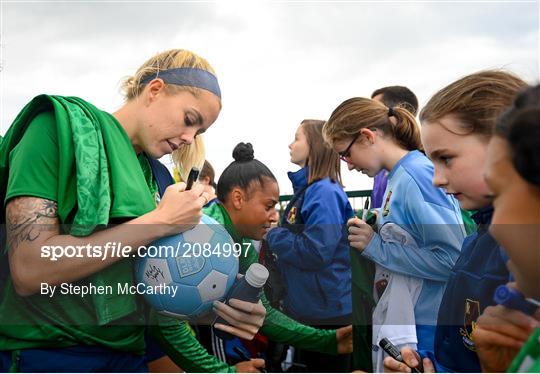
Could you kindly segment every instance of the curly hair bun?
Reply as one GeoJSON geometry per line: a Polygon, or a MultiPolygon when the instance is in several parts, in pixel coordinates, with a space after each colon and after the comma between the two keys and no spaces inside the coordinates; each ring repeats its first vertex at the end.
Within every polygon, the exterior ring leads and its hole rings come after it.
{"type": "Polygon", "coordinates": [[[241,143],[237,144],[232,153],[233,157],[236,162],[248,162],[254,159],[254,154],[253,147],[251,143],[241,143]]]}

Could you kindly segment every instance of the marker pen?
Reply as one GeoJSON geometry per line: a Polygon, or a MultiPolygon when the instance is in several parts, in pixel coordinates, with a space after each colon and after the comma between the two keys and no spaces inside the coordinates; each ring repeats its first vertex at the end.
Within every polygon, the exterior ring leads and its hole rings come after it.
{"type": "Polygon", "coordinates": [[[379,346],[389,355],[395,360],[405,364],[407,366],[415,373],[421,373],[424,372],[418,369],[419,368],[414,368],[407,365],[404,361],[399,350],[386,338],[382,338],[379,342],[379,346]]]}
{"type": "Polygon", "coordinates": [[[495,291],[493,298],[494,302],[496,303],[512,309],[518,310],[528,315],[533,315],[540,306],[539,302],[533,299],[525,298],[523,294],[517,290],[509,287],[505,285],[500,285],[495,291]]]}

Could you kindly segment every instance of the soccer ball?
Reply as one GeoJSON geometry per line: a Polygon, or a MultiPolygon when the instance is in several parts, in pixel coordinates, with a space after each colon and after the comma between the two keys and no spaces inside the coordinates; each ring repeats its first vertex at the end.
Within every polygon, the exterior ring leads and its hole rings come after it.
{"type": "Polygon", "coordinates": [[[136,271],[136,278],[138,285],[142,284],[151,292],[143,292],[146,301],[162,314],[182,319],[193,320],[209,312],[212,308],[213,301],[218,300],[223,301],[235,281],[238,271],[240,250],[224,227],[210,217],[203,215],[200,223],[194,228],[183,233],[161,238],[146,246],[146,254],[137,260],[136,271]]]}

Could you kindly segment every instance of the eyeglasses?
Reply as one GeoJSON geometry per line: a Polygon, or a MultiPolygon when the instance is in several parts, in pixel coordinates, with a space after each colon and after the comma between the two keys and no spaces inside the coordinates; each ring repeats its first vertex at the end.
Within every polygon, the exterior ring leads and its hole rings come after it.
{"type": "Polygon", "coordinates": [[[348,146],[344,151],[338,153],[340,159],[346,162],[349,162],[350,154],[350,150],[352,146],[356,141],[360,135],[361,133],[359,132],[354,138],[348,146]]]}

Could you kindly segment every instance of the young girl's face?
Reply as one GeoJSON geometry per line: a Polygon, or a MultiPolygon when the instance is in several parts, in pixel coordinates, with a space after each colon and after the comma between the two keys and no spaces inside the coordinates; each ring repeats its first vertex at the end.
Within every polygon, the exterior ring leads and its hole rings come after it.
{"type": "Polygon", "coordinates": [[[341,159],[347,162],[348,169],[357,171],[372,177],[378,174],[382,168],[381,152],[377,138],[376,132],[368,129],[362,129],[360,133],[356,136],[336,141],[333,144],[333,149],[339,154],[341,159]]]}
{"type": "Polygon", "coordinates": [[[299,126],[295,134],[295,138],[293,142],[289,145],[291,160],[291,162],[302,167],[306,165],[309,153],[309,148],[308,141],[302,126],[299,126]]]}
{"type": "Polygon", "coordinates": [[[497,241],[507,252],[511,259],[508,266],[515,278],[520,290],[529,297],[540,297],[540,271],[538,271],[540,264],[540,188],[531,185],[520,176],[513,166],[507,141],[495,135],[489,143],[485,168],[485,179],[493,195],[494,214],[490,228],[490,232],[497,241]]]}
{"type": "Polygon", "coordinates": [[[461,207],[466,210],[476,210],[490,205],[489,190],[483,178],[483,172],[488,141],[484,137],[475,134],[467,135],[460,135],[460,122],[454,115],[447,115],[436,121],[423,123],[421,137],[427,156],[433,161],[434,169],[433,185],[444,188],[447,194],[453,195],[459,202],[461,207]]]}

